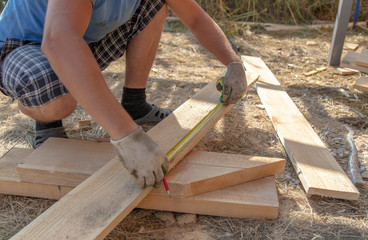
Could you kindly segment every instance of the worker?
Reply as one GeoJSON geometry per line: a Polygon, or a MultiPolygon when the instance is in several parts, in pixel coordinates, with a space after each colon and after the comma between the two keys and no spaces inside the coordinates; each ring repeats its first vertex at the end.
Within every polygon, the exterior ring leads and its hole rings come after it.
{"type": "Polygon", "coordinates": [[[156,54],[168,7],[178,16],[194,35],[202,46],[215,55],[227,68],[223,91],[225,104],[236,103],[244,94],[246,87],[245,69],[220,28],[194,0],[37,0],[9,0],[0,17],[0,48],[1,52],[0,63],[0,89],[6,95],[17,101],[21,112],[36,120],[35,133],[35,148],[42,144],[48,137],[67,137],[61,119],[68,117],[75,109],[78,102],[102,128],[108,133],[121,161],[133,177],[140,188],[160,183],[163,178],[163,170],[168,170],[169,162],[160,148],[142,129],[141,124],[156,124],[169,115],[172,111],[146,102],[146,82],[156,54]],[[121,57],[126,53],[126,73],[121,104],[114,96],[108,87],[101,72],[113,61],[121,57]]]}

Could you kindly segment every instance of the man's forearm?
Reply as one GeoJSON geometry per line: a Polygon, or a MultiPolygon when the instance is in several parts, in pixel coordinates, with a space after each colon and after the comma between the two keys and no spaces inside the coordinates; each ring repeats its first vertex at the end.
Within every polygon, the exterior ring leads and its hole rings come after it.
{"type": "Polygon", "coordinates": [[[183,22],[190,30],[195,36],[201,45],[218,58],[223,64],[227,66],[230,62],[240,62],[239,58],[233,50],[230,44],[222,30],[220,28],[204,10],[193,0],[166,0],[167,4],[173,11],[183,22]]]}
{"type": "Polygon", "coordinates": [[[190,28],[191,31],[202,46],[217,57],[223,64],[227,66],[230,62],[240,62],[240,60],[232,48],[231,45],[223,32],[217,24],[206,14],[204,14],[198,20],[198,24],[196,24],[190,28]]]}
{"type": "Polygon", "coordinates": [[[55,41],[49,46],[45,46],[43,49],[57,75],[76,100],[106,131],[114,139],[119,139],[129,134],[138,128],[136,125],[110,91],[105,82],[97,64],[92,55],[87,45],[83,40],[77,41],[67,38],[62,41],[55,41]]]}

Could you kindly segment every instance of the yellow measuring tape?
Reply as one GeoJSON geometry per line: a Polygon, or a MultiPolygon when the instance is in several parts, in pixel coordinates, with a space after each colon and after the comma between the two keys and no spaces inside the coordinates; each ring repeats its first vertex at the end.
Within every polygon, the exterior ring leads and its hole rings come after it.
{"type": "MultiPolygon", "coordinates": [[[[187,145],[193,138],[209,121],[217,112],[221,107],[224,103],[223,102],[223,95],[222,93],[224,81],[224,77],[220,77],[216,82],[216,86],[217,90],[221,92],[221,97],[220,97],[218,105],[205,116],[201,121],[182,138],[172,149],[168,151],[166,155],[169,161],[171,161],[176,155],[179,152],[183,149],[183,147],[187,145]]],[[[259,76],[257,76],[248,86],[244,95],[247,97],[249,89],[255,85],[259,78],[259,76]]]]}
{"type": "Polygon", "coordinates": [[[187,145],[193,138],[209,121],[216,113],[224,103],[223,102],[223,96],[222,91],[223,89],[224,77],[220,77],[216,82],[216,86],[217,90],[221,92],[221,95],[219,104],[206,115],[200,122],[183,137],[172,149],[168,151],[166,155],[169,161],[171,161],[176,155],[179,152],[183,149],[183,147],[187,145]]]}
{"type": "Polygon", "coordinates": [[[172,149],[168,151],[166,155],[169,161],[171,161],[176,155],[176,154],[182,150],[184,146],[186,146],[201,129],[207,124],[220,108],[223,104],[221,101],[217,106],[208,113],[201,121],[184,136],[172,149]]]}

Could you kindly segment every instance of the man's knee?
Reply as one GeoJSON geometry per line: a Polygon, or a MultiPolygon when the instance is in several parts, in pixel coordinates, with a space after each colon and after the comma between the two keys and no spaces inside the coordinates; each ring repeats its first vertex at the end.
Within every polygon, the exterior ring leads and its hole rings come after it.
{"type": "Polygon", "coordinates": [[[48,103],[42,106],[38,107],[28,107],[24,106],[19,102],[19,107],[22,112],[32,118],[41,122],[50,122],[62,119],[67,117],[72,114],[76,107],[77,103],[75,99],[69,94],[59,97],[48,103]]]}

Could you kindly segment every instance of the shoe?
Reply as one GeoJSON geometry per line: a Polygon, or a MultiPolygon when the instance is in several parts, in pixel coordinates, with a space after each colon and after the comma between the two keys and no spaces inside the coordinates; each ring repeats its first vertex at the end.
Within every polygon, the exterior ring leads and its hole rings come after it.
{"type": "Polygon", "coordinates": [[[171,109],[161,108],[154,104],[151,104],[153,108],[152,109],[149,113],[142,117],[138,119],[134,120],[137,125],[141,125],[146,124],[151,125],[155,125],[162,121],[165,118],[173,111],[169,110],[171,109]]]}
{"type": "Polygon", "coordinates": [[[36,131],[35,136],[35,138],[33,148],[35,149],[37,148],[50,137],[63,138],[68,138],[68,137],[65,131],[64,127],[55,127],[57,128],[52,128],[41,130],[36,131]]]}

